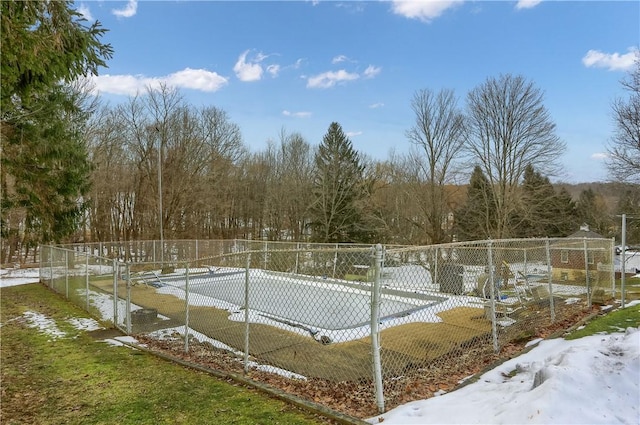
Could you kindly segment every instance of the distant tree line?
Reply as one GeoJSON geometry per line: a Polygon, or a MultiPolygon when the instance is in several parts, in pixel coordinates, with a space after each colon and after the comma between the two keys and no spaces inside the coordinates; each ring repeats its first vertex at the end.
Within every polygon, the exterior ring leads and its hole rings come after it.
{"type": "MultiPolygon", "coordinates": [[[[101,107],[78,78],[92,74],[112,56],[112,48],[99,41],[105,31],[98,22],[88,26],[70,2],[2,2],[2,165],[1,172],[2,264],[18,250],[24,255],[39,243],[78,241],[121,241],[143,239],[241,238],[298,241],[365,243],[430,244],[462,240],[567,236],[584,223],[606,237],[618,234],[616,214],[640,215],[640,194],[637,164],[640,132],[639,63],[622,85],[631,95],[612,104],[617,129],[609,146],[611,176],[620,181],[618,203],[612,208],[601,193],[588,188],[574,197],[563,186],[551,184],[565,146],[545,105],[542,91],[523,76],[506,74],[488,78],[459,100],[452,89],[419,89],[410,100],[414,120],[406,132],[407,153],[379,162],[357,151],[337,121],[328,124],[327,132],[314,142],[284,129],[259,152],[251,152],[243,142],[241,130],[223,110],[214,106],[194,107],[174,88],[163,86],[129,98],[125,103],[101,107]],[[61,43],[46,43],[54,36],[61,43]]],[[[640,244],[640,226],[632,225],[627,238],[640,244]]]]}

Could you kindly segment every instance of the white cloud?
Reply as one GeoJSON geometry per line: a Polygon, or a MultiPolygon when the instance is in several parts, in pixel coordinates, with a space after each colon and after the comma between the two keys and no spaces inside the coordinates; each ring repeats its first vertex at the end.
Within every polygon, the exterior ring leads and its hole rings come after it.
{"type": "Polygon", "coordinates": [[[344,70],[340,70],[338,71],[331,71],[322,73],[308,78],[307,83],[307,88],[329,88],[334,86],[338,83],[349,81],[357,80],[360,76],[356,73],[350,73],[344,70]]]}
{"type": "Polygon", "coordinates": [[[353,137],[357,136],[362,135],[362,131],[359,131],[355,132],[347,132],[345,133],[347,137],[353,137]]]}
{"type": "Polygon", "coordinates": [[[277,77],[281,69],[280,65],[274,64],[272,65],[267,66],[266,71],[273,77],[277,77]]]}
{"type": "Polygon", "coordinates": [[[94,76],[90,79],[94,85],[94,92],[122,95],[134,95],[144,91],[148,88],[155,89],[159,87],[163,83],[176,88],[184,88],[207,92],[214,92],[228,84],[228,79],[216,73],[202,69],[198,69],[184,68],[186,69],[168,75],[164,77],[148,77],[141,75],[106,75],[94,76]]]}
{"type": "Polygon", "coordinates": [[[540,4],[543,0],[519,0],[516,5],[516,9],[528,9],[533,8],[540,4]]]}
{"type": "Polygon", "coordinates": [[[607,153],[599,152],[591,155],[591,158],[597,160],[603,160],[607,158],[609,158],[608,157],[607,153]]]}
{"type": "Polygon", "coordinates": [[[347,61],[349,61],[349,59],[347,56],[343,55],[338,55],[332,59],[332,64],[335,64],[347,61]]]}
{"type": "Polygon", "coordinates": [[[311,116],[311,112],[291,112],[287,110],[283,110],[282,113],[285,116],[299,118],[307,118],[311,116]]]}
{"type": "Polygon", "coordinates": [[[259,62],[260,62],[261,55],[252,61],[247,62],[247,56],[250,50],[245,50],[239,57],[233,69],[236,74],[237,78],[241,80],[246,82],[253,81],[257,81],[261,79],[263,71],[263,69],[259,62]]]}
{"type": "Polygon", "coordinates": [[[79,8],[78,6],[77,11],[88,21],[93,23],[94,19],[88,6],[83,3],[80,3],[79,8]]]}
{"type": "Polygon", "coordinates": [[[606,53],[596,50],[589,50],[585,56],[582,59],[583,64],[587,67],[605,68],[611,71],[622,71],[630,69],[633,67],[636,57],[637,51],[632,48],[629,48],[629,52],[625,54],[613,53],[606,53]]]}
{"type": "Polygon", "coordinates": [[[369,105],[369,108],[374,109],[380,108],[384,106],[384,103],[380,102],[379,102],[369,105]]]}
{"type": "Polygon", "coordinates": [[[228,80],[216,73],[201,69],[197,69],[185,68],[185,69],[169,75],[165,80],[169,85],[208,92],[215,92],[228,83],[228,80]]]}
{"type": "Polygon", "coordinates": [[[393,13],[412,19],[417,19],[424,22],[428,22],[438,17],[448,9],[459,5],[463,3],[463,0],[435,0],[417,1],[393,0],[392,5],[392,9],[393,13]]]}
{"type": "Polygon", "coordinates": [[[118,17],[126,18],[133,17],[137,12],[137,0],[129,0],[127,4],[121,9],[112,9],[112,14],[113,14],[118,17]]]}
{"type": "Polygon", "coordinates": [[[372,65],[370,65],[365,69],[364,74],[365,78],[372,78],[379,74],[381,72],[381,68],[380,67],[376,67],[372,65]]]}
{"type": "MultiPolygon", "coordinates": [[[[263,61],[273,55],[265,54],[261,52],[256,53],[253,58],[248,58],[250,50],[245,50],[239,57],[233,69],[238,79],[245,82],[257,81],[261,80],[265,69],[262,64],[263,61]]],[[[276,64],[271,64],[266,67],[266,71],[273,77],[277,77],[279,73],[282,69],[280,65],[276,64]]]]}

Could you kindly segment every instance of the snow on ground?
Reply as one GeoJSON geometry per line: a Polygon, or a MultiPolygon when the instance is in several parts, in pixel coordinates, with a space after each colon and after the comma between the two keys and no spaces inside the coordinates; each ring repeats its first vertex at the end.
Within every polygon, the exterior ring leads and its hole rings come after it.
{"type": "MultiPolygon", "coordinates": [[[[506,362],[481,376],[477,381],[453,392],[420,401],[411,402],[369,419],[372,424],[495,424],[640,424],[640,328],[628,328],[625,332],[590,336],[574,340],[555,339],[542,341],[530,351],[506,362]]],[[[640,302],[634,301],[626,307],[640,310],[640,302]]]]}
{"type": "Polygon", "coordinates": [[[15,268],[17,269],[0,269],[0,288],[31,283],[39,282],[39,269],[35,269],[31,268],[23,269],[15,268]]]}

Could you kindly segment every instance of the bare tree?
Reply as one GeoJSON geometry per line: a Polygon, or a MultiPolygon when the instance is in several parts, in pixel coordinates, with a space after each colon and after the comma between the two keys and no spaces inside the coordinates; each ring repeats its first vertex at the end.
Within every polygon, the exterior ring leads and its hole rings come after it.
{"type": "Polygon", "coordinates": [[[236,164],[245,152],[238,126],[230,122],[225,112],[213,107],[197,109],[185,102],[177,91],[164,86],[157,90],[149,90],[146,95],[133,97],[126,103],[105,112],[96,125],[91,146],[94,165],[93,173],[95,185],[91,195],[93,204],[91,222],[93,236],[100,239],[125,240],[144,238],[155,238],[159,236],[160,177],[162,181],[162,225],[167,237],[223,237],[233,221],[234,197],[238,197],[236,164]]]}
{"type": "Polygon", "coordinates": [[[450,191],[447,191],[446,184],[452,182],[455,171],[455,162],[461,155],[464,146],[466,131],[464,115],[457,106],[457,100],[452,90],[442,90],[437,93],[427,89],[417,91],[412,100],[411,106],[415,116],[415,122],[412,128],[406,132],[408,138],[413,145],[407,163],[410,169],[408,190],[418,205],[421,215],[415,224],[422,228],[426,237],[424,242],[435,244],[450,241],[451,236],[448,221],[448,215],[451,211],[450,204],[450,191]]]}
{"type": "Polygon", "coordinates": [[[607,164],[610,176],[615,180],[636,183],[640,183],[640,50],[637,50],[634,68],[625,79],[621,81],[622,86],[629,95],[628,99],[618,98],[612,103],[612,108],[615,132],[607,149],[609,154],[607,164]]]}
{"type": "Polygon", "coordinates": [[[307,210],[312,201],[313,169],[313,152],[309,143],[298,133],[286,133],[284,129],[279,134],[280,144],[274,149],[275,163],[275,178],[272,195],[274,205],[280,211],[275,215],[280,219],[282,231],[290,238],[294,240],[302,240],[308,223],[307,210]]]}
{"type": "Polygon", "coordinates": [[[529,164],[545,175],[554,175],[558,170],[558,159],[564,150],[565,145],[556,134],[556,127],[543,103],[543,93],[531,83],[521,76],[502,75],[497,78],[489,78],[482,84],[471,91],[468,95],[468,107],[470,130],[470,135],[467,146],[476,164],[479,165],[489,182],[495,204],[495,224],[491,238],[503,238],[510,236],[510,220],[519,207],[519,184],[529,164]]]}
{"type": "Polygon", "coordinates": [[[374,170],[376,177],[375,189],[369,202],[375,210],[376,214],[382,221],[379,232],[382,242],[400,244],[425,244],[424,224],[421,210],[418,208],[410,178],[410,171],[406,157],[398,156],[393,153],[387,161],[374,163],[369,168],[374,170]]]}

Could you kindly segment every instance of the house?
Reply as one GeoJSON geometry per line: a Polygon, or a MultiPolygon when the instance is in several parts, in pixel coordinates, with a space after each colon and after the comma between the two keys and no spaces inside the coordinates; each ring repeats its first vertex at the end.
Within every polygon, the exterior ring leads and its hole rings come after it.
{"type": "Polygon", "coordinates": [[[583,224],[578,231],[568,236],[565,240],[554,243],[551,248],[552,280],[557,281],[565,281],[569,283],[585,284],[586,280],[586,274],[588,270],[590,281],[594,283],[605,277],[601,274],[610,274],[613,254],[613,240],[590,230],[588,225],[583,224]]]}

